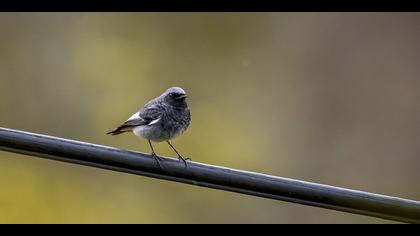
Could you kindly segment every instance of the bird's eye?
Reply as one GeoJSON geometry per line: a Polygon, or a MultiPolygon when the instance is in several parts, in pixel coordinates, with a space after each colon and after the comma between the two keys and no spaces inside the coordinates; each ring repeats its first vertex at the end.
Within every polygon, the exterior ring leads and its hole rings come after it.
{"type": "Polygon", "coordinates": [[[173,92],[175,93],[170,93],[170,96],[173,98],[177,98],[183,95],[181,93],[177,93],[173,92]]]}
{"type": "Polygon", "coordinates": [[[182,93],[173,92],[168,95],[173,99],[178,100],[182,99],[186,97],[186,95],[182,93]]]}

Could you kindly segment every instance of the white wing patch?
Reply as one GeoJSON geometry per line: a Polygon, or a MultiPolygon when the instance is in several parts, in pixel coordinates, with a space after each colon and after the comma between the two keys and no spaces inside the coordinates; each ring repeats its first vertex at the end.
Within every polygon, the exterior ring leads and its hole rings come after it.
{"type": "MultiPolygon", "coordinates": [[[[127,121],[132,120],[138,119],[140,118],[139,113],[140,112],[138,112],[134,114],[129,118],[128,117],[127,121]]],[[[149,123],[146,125],[152,125],[156,123],[161,119],[159,118],[154,120],[153,120],[149,123]]]]}
{"type": "Polygon", "coordinates": [[[138,112],[134,114],[129,118],[128,117],[127,122],[129,120],[138,119],[139,117],[139,112],[138,112]]]}

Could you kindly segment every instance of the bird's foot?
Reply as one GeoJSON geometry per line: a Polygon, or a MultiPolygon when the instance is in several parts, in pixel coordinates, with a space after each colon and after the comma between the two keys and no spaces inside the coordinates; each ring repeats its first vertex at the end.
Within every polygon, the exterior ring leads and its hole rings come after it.
{"type": "Polygon", "coordinates": [[[164,169],[161,163],[162,161],[163,163],[163,160],[153,152],[152,154],[151,154],[156,161],[160,168],[163,169],[164,169]]]}
{"type": "Polygon", "coordinates": [[[178,156],[179,161],[183,161],[185,165],[186,169],[188,167],[187,162],[187,160],[192,160],[189,158],[183,158],[182,156],[178,156]]]}

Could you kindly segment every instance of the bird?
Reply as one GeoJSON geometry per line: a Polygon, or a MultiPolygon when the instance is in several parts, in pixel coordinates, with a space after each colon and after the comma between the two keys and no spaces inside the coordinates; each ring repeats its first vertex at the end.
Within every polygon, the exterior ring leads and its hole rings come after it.
{"type": "Polygon", "coordinates": [[[190,124],[191,120],[191,113],[186,101],[187,95],[183,89],[179,87],[171,87],[164,92],[159,96],[151,100],[119,126],[106,134],[111,135],[117,135],[128,132],[133,132],[135,136],[142,138],[147,139],[152,152],[151,154],[162,169],[161,159],[154,151],[151,141],[156,142],[164,142],[168,143],[178,156],[179,161],[183,161],[187,168],[187,160],[191,159],[182,157],[171,143],[171,140],[177,137],[186,131],[190,124]]]}

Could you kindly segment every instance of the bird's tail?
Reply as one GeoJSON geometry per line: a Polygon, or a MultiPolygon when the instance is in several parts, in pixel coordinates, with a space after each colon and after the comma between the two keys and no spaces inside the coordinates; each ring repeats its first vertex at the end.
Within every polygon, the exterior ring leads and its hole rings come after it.
{"type": "Polygon", "coordinates": [[[133,127],[134,126],[128,125],[124,123],[124,124],[121,125],[115,129],[107,133],[108,134],[112,135],[116,135],[127,132],[132,131],[133,127]]]}
{"type": "Polygon", "coordinates": [[[105,134],[112,135],[114,135],[112,136],[117,135],[125,132],[127,131],[123,131],[119,128],[116,129],[105,134]]]}

